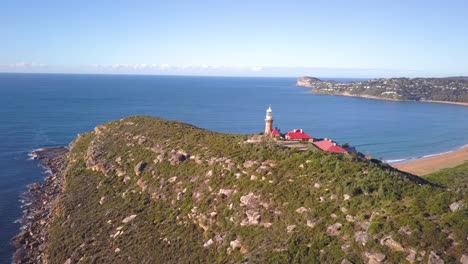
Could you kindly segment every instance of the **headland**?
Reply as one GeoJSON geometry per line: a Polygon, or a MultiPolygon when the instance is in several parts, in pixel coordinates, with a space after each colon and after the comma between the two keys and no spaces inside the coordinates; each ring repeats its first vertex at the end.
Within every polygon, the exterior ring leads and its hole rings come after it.
{"type": "Polygon", "coordinates": [[[358,97],[371,99],[375,99],[395,101],[412,101],[436,103],[456,104],[457,105],[468,106],[468,77],[427,78],[386,78],[363,81],[341,82],[329,80],[323,80],[312,77],[301,77],[297,79],[297,86],[312,88],[312,93],[321,94],[358,97]]]}
{"type": "Polygon", "coordinates": [[[400,263],[405,262],[444,263],[444,259],[456,261],[468,258],[464,250],[467,246],[464,209],[468,199],[463,188],[461,192],[453,192],[427,180],[395,169],[382,162],[366,159],[352,153],[337,153],[320,150],[307,141],[300,141],[311,146],[310,151],[278,145],[275,138],[265,136],[265,140],[249,142],[250,135],[224,134],[201,129],[188,124],[142,116],[121,119],[98,126],[93,131],[82,134],[70,145],[70,150],[56,168],[50,166],[55,179],[51,190],[43,187],[33,202],[39,210],[31,215],[34,219],[17,238],[20,248],[15,257],[19,263],[69,263],[101,261],[107,263],[184,263],[191,262],[214,263],[238,262],[347,263],[400,263]]]}

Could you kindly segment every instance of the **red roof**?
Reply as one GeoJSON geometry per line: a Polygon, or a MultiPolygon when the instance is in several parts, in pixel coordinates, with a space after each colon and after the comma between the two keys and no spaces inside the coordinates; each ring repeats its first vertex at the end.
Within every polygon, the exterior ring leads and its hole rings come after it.
{"type": "Polygon", "coordinates": [[[349,152],[343,148],[335,143],[328,139],[325,139],[320,141],[314,142],[314,145],[321,149],[325,151],[332,152],[345,153],[349,152]]]}
{"type": "Polygon", "coordinates": [[[299,140],[308,140],[313,138],[307,134],[300,129],[294,129],[294,130],[289,132],[285,135],[286,139],[299,140]]]}
{"type": "Polygon", "coordinates": [[[274,136],[280,136],[280,133],[279,132],[276,128],[272,130],[271,134],[274,136]]]}

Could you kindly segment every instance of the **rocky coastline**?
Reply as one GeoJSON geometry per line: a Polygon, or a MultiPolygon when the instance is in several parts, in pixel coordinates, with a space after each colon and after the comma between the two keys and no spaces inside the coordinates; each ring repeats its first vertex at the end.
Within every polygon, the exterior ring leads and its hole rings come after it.
{"type": "Polygon", "coordinates": [[[27,190],[24,194],[23,217],[18,221],[22,224],[21,231],[13,239],[13,243],[16,249],[13,258],[13,263],[43,263],[44,253],[48,239],[48,229],[53,213],[54,203],[62,191],[63,181],[63,172],[67,164],[65,157],[66,153],[68,153],[68,149],[64,147],[53,147],[49,148],[41,149],[32,152],[33,158],[39,160],[41,164],[49,173],[42,183],[34,183],[27,186],[27,190]]]}

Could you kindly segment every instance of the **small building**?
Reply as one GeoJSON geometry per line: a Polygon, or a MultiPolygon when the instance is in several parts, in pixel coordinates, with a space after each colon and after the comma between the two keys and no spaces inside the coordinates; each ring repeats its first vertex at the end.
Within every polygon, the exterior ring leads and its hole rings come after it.
{"type": "Polygon", "coordinates": [[[280,131],[276,128],[271,131],[271,136],[276,137],[281,137],[280,131]]]}
{"type": "Polygon", "coordinates": [[[341,153],[348,153],[348,151],[344,148],[340,146],[336,143],[329,139],[325,138],[325,139],[318,141],[314,142],[313,144],[320,149],[324,151],[330,152],[341,153]]]}
{"type": "Polygon", "coordinates": [[[302,130],[303,129],[293,129],[293,130],[287,133],[286,132],[285,138],[288,140],[303,140],[307,141],[309,140],[313,140],[313,138],[302,130]]]}

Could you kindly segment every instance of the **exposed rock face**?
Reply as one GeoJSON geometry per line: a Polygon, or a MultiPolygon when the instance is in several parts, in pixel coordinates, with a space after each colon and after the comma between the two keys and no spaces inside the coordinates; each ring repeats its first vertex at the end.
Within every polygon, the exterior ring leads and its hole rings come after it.
{"type": "Polygon", "coordinates": [[[140,176],[144,170],[146,166],[146,163],[142,161],[140,161],[140,162],[136,164],[134,168],[134,172],[136,176],[140,176]]]}

